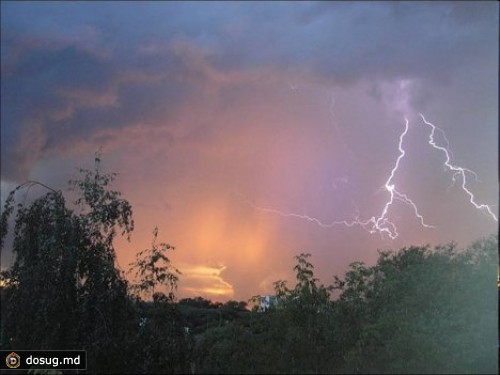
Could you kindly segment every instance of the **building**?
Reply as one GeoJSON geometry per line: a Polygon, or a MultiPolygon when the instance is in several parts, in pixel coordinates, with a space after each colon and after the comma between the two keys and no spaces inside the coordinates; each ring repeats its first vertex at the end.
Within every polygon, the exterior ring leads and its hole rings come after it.
{"type": "Polygon", "coordinates": [[[260,298],[260,303],[258,311],[263,312],[268,311],[271,307],[275,307],[277,304],[277,297],[273,295],[265,295],[260,298]]]}

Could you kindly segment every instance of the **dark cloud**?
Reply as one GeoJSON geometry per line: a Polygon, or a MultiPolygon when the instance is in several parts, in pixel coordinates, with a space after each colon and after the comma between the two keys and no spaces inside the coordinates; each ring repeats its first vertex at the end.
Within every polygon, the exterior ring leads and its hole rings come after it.
{"type": "Polygon", "coordinates": [[[45,154],[53,154],[59,149],[67,150],[80,141],[92,138],[93,134],[108,129],[121,130],[139,123],[152,125],[167,125],[174,116],[176,107],[196,96],[207,79],[202,69],[203,61],[199,61],[202,66],[191,66],[185,62],[184,51],[178,51],[154,64],[138,66],[136,61],[99,55],[76,46],[57,43],[49,46],[45,44],[26,47],[24,40],[19,40],[15,57],[7,60],[2,66],[2,153],[7,156],[2,158],[3,178],[15,180],[25,179],[34,161],[45,154]]]}
{"type": "Polygon", "coordinates": [[[113,79],[114,75],[108,64],[100,59],[70,46],[59,48],[30,48],[22,51],[14,58],[2,65],[2,152],[9,156],[6,159],[2,158],[2,168],[6,178],[17,178],[16,174],[26,172],[29,168],[28,156],[27,150],[18,148],[20,146],[29,147],[29,154],[36,154],[44,150],[50,134],[62,119],[73,116],[76,103],[65,95],[66,90],[87,92],[91,95],[105,92],[108,88],[113,79]]]}
{"type": "Polygon", "coordinates": [[[327,87],[334,85],[351,86],[365,80],[373,87],[369,95],[381,101],[386,93],[379,86],[385,82],[414,79],[408,104],[422,110],[434,98],[424,82],[447,85],[467,66],[479,66],[481,61],[497,61],[498,5],[494,3],[404,2],[230,3],[187,3],[127,3],[119,7],[106,3],[2,3],[2,167],[4,179],[24,178],[37,158],[71,148],[80,141],[111,142],[126,128],[137,126],[167,126],[175,122],[179,109],[202,100],[223,107],[237,102],[247,95],[242,89],[244,84],[251,91],[256,78],[261,77],[259,83],[293,77],[327,87]],[[213,98],[219,95],[223,105],[213,98]],[[228,90],[216,91],[226,85],[228,90]]]}
{"type": "Polygon", "coordinates": [[[432,80],[448,78],[454,67],[469,63],[479,57],[494,56],[491,46],[495,44],[498,15],[493,4],[463,5],[451,3],[395,3],[363,2],[352,3],[334,2],[322,2],[290,7],[285,4],[252,6],[246,3],[247,15],[241,18],[237,31],[220,35],[221,42],[214,59],[221,67],[235,69],[269,64],[299,71],[307,69],[315,75],[337,83],[351,83],[361,79],[422,78],[432,80]],[[458,22],[458,19],[464,18],[468,8],[483,8],[475,13],[480,13],[482,18],[471,16],[469,22],[458,22]]]}

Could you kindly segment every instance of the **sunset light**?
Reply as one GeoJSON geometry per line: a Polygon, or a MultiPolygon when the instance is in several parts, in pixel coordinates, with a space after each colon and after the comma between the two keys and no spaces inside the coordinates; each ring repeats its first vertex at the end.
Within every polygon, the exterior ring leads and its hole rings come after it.
{"type": "Polygon", "coordinates": [[[464,307],[460,289],[477,299],[488,290],[489,264],[497,270],[498,257],[490,252],[497,244],[499,201],[498,149],[499,3],[476,1],[417,2],[407,1],[120,1],[1,1],[1,266],[2,314],[14,323],[1,325],[0,350],[83,348],[88,351],[89,372],[194,373],[336,373],[489,372],[493,367],[481,367],[486,354],[472,355],[457,343],[481,349],[479,339],[491,331],[491,312],[478,301],[464,307]],[[476,331],[459,331],[479,313],[471,305],[487,310],[476,331]],[[463,313],[453,324],[444,321],[454,305],[463,313]],[[424,309],[408,316],[407,326],[399,319],[410,305],[424,309]],[[471,285],[448,289],[462,273],[471,285]],[[123,342],[136,342],[139,350],[119,351],[123,342]],[[262,301],[274,301],[263,312],[262,301]],[[160,353],[174,353],[155,362],[160,353]]]}

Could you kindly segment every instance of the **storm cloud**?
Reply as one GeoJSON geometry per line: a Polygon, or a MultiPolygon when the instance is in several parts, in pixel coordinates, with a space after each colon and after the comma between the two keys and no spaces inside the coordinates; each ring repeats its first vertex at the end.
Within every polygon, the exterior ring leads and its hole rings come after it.
{"type": "MultiPolygon", "coordinates": [[[[335,262],[335,271],[360,258],[369,261],[375,258],[377,247],[393,246],[359,229],[335,228],[327,232],[308,223],[258,212],[252,204],[321,217],[325,221],[370,216],[379,211],[386,195],[382,188],[397,156],[397,143],[407,116],[411,124],[406,142],[407,155],[397,176],[398,186],[413,197],[439,230],[412,229],[418,224],[404,206],[395,210],[407,236],[395,245],[452,240],[469,241],[494,229],[489,220],[473,211],[459,189],[449,188],[450,176],[443,173],[442,156],[428,146],[428,132],[416,114],[424,112],[447,132],[456,162],[476,171],[479,177],[473,186],[482,201],[494,203],[498,195],[497,174],[498,64],[498,3],[490,2],[126,2],[120,4],[95,2],[5,2],[1,2],[1,154],[2,188],[35,177],[49,179],[57,185],[68,177],[63,174],[101,148],[111,167],[122,173],[121,187],[136,205],[146,233],[154,220],[171,227],[172,241],[187,252],[179,258],[189,269],[218,270],[212,281],[226,292],[237,297],[251,293],[252,285],[269,289],[273,276],[286,274],[297,248],[312,247],[324,267],[335,262]],[[448,217],[464,212],[466,206],[470,211],[452,226],[448,217]],[[255,269],[245,279],[248,266],[255,269]]],[[[191,277],[191,291],[203,290],[202,277],[191,277]]],[[[205,286],[215,295],[216,287],[205,286]]]]}

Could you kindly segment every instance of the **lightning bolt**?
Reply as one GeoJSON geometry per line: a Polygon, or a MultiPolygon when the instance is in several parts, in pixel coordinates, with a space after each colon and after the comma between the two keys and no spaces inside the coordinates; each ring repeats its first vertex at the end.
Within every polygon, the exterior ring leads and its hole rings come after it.
{"type": "MultiPolygon", "coordinates": [[[[400,135],[398,145],[399,155],[383,187],[389,194],[389,198],[383,207],[381,214],[377,217],[374,216],[364,221],[360,220],[358,215],[351,221],[346,220],[334,221],[326,223],[317,218],[304,214],[285,212],[272,208],[268,208],[260,207],[250,202],[251,205],[260,211],[279,215],[288,218],[296,218],[312,222],[324,228],[329,228],[338,225],[343,225],[348,227],[352,227],[358,225],[372,234],[377,233],[388,235],[392,240],[399,236],[396,225],[388,219],[390,208],[396,200],[403,202],[411,208],[423,227],[428,228],[435,228],[434,226],[426,224],[423,217],[419,212],[417,206],[414,201],[405,194],[397,190],[394,181],[395,175],[400,166],[401,160],[405,157],[406,153],[403,147],[403,141],[409,130],[409,121],[405,117],[405,129],[400,135]]],[[[453,171],[452,180],[452,184],[449,188],[455,185],[458,176],[460,176],[462,182],[461,186],[463,191],[469,196],[470,203],[477,209],[487,213],[493,220],[498,221],[498,219],[489,205],[477,203],[474,194],[467,188],[467,174],[473,175],[475,181],[479,181],[476,173],[468,168],[458,166],[451,164],[452,153],[449,149],[450,144],[444,131],[440,128],[426,120],[424,116],[420,113],[423,122],[431,128],[428,142],[430,146],[444,153],[445,157],[445,161],[443,165],[444,171],[453,171]],[[435,138],[436,132],[440,133],[446,144],[446,146],[437,145],[435,138]]]]}
{"type": "Polygon", "coordinates": [[[400,134],[398,146],[399,155],[393,168],[384,186],[390,195],[389,199],[384,206],[381,215],[378,217],[373,217],[364,222],[358,222],[366,229],[367,225],[372,224],[372,228],[368,232],[373,233],[379,232],[382,234],[386,234],[392,239],[396,239],[399,235],[395,224],[388,220],[388,215],[389,209],[396,199],[410,206],[413,210],[416,216],[420,221],[422,226],[428,228],[434,228],[434,226],[426,224],[422,215],[420,214],[416,205],[407,195],[398,191],[393,181],[395,175],[399,167],[401,161],[404,157],[406,153],[403,147],[403,141],[409,129],[409,122],[407,118],[405,118],[405,130],[400,134]]]}
{"type": "Polygon", "coordinates": [[[388,191],[390,195],[382,210],[381,214],[377,217],[374,216],[362,222],[357,215],[352,221],[344,220],[326,223],[317,218],[309,216],[309,215],[285,212],[272,208],[266,208],[258,206],[251,202],[246,201],[259,211],[276,214],[283,217],[292,218],[296,218],[312,222],[324,228],[329,228],[338,225],[343,225],[349,227],[358,225],[372,234],[377,233],[388,235],[392,240],[399,236],[396,225],[390,221],[388,217],[390,208],[396,200],[403,202],[412,208],[416,216],[420,221],[422,226],[428,228],[435,228],[433,226],[426,224],[422,215],[420,214],[416,205],[407,195],[397,190],[394,181],[394,177],[399,167],[401,161],[406,154],[403,148],[403,141],[409,129],[409,121],[405,117],[405,128],[400,136],[398,145],[399,155],[384,186],[386,191],[388,191]]]}
{"type": "Polygon", "coordinates": [[[456,180],[456,176],[461,176],[462,183],[461,187],[469,197],[470,203],[477,209],[487,213],[494,219],[492,220],[498,221],[497,216],[493,212],[490,206],[485,204],[480,204],[475,201],[474,195],[467,187],[467,183],[466,172],[473,174],[477,181],[477,176],[474,172],[469,169],[458,166],[451,164],[450,152],[447,147],[444,147],[437,144],[434,138],[436,130],[441,131],[443,135],[445,132],[433,124],[427,121],[424,116],[420,112],[420,116],[423,122],[431,128],[431,131],[429,135],[429,144],[435,149],[439,150],[444,153],[445,157],[444,168],[454,172],[452,179],[454,184],[456,180]]]}
{"type": "Polygon", "coordinates": [[[340,221],[335,221],[328,223],[323,222],[319,219],[305,214],[301,214],[286,212],[271,208],[266,208],[255,205],[253,202],[247,200],[245,201],[256,209],[262,212],[272,213],[283,217],[290,218],[296,218],[312,222],[324,228],[330,228],[337,225],[343,225],[351,227],[359,223],[357,219],[350,222],[346,220],[340,221]]]}

